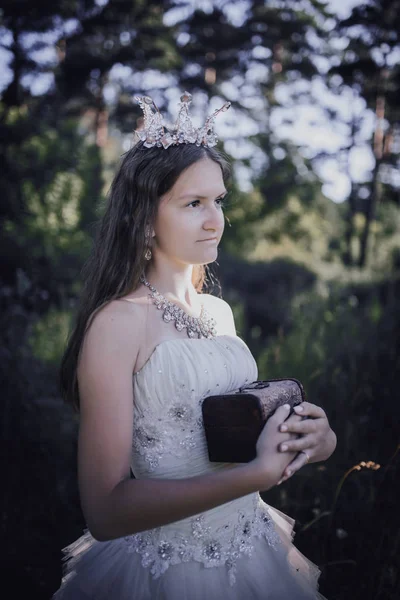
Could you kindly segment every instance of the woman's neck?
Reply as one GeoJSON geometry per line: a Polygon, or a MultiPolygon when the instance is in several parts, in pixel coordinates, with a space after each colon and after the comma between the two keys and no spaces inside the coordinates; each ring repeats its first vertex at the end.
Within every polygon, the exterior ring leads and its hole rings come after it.
{"type": "Polygon", "coordinates": [[[171,301],[175,302],[195,308],[198,306],[198,295],[192,282],[192,278],[193,266],[189,265],[179,269],[157,269],[156,265],[150,265],[145,277],[150,284],[155,287],[157,291],[171,301]]]}

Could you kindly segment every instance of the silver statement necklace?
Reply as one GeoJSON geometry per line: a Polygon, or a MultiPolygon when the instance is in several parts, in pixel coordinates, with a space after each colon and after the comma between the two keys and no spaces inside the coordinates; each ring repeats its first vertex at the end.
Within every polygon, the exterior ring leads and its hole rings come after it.
{"type": "Polygon", "coordinates": [[[161,294],[143,276],[139,279],[144,285],[148,287],[150,291],[149,295],[153,300],[158,310],[164,310],[163,319],[166,322],[175,321],[175,327],[180,332],[186,327],[188,338],[213,338],[217,336],[216,326],[216,322],[201,304],[201,312],[199,317],[194,317],[190,316],[181,308],[177,305],[169,301],[161,294]]]}

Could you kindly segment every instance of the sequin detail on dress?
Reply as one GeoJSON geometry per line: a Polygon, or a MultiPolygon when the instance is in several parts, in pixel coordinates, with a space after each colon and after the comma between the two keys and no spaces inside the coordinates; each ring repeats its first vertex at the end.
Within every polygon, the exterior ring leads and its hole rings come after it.
{"type": "Polygon", "coordinates": [[[175,377],[171,376],[174,383],[175,397],[171,404],[162,405],[156,410],[150,404],[139,412],[135,413],[133,431],[133,449],[141,455],[147,463],[149,472],[154,471],[159,465],[164,455],[171,456],[178,458],[189,457],[188,451],[194,449],[204,438],[201,405],[202,399],[196,401],[197,396],[194,390],[188,388],[185,384],[178,382],[175,377]]]}
{"type": "Polygon", "coordinates": [[[270,546],[276,550],[281,541],[275,530],[272,520],[268,513],[266,506],[260,499],[255,493],[246,510],[239,510],[236,514],[235,518],[217,527],[212,527],[207,513],[179,522],[186,525],[187,533],[175,529],[173,525],[161,527],[129,536],[124,538],[127,545],[128,552],[138,552],[142,558],[142,565],[148,568],[155,579],[159,577],[172,565],[193,560],[200,562],[207,568],[217,567],[223,565],[227,567],[230,586],[234,585],[236,581],[236,564],[241,555],[251,556],[254,549],[254,538],[264,537],[270,546]]]}

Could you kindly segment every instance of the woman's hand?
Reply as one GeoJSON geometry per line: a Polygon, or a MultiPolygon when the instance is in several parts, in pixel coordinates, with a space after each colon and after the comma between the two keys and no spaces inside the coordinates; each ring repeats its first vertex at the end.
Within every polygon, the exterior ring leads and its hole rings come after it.
{"type": "Polygon", "coordinates": [[[263,427],[256,444],[256,457],[252,462],[257,471],[260,482],[260,491],[266,490],[273,486],[280,480],[285,469],[297,455],[296,451],[292,451],[281,452],[279,447],[283,444],[287,444],[292,443],[298,436],[288,432],[281,432],[281,425],[287,421],[290,411],[290,405],[285,405],[278,408],[263,427]]]}
{"type": "Polygon", "coordinates": [[[296,415],[291,415],[280,427],[280,431],[294,434],[298,434],[298,438],[280,444],[280,451],[283,453],[298,453],[285,469],[282,477],[278,483],[285,481],[303,466],[309,462],[317,462],[325,460],[332,454],[336,446],[336,436],[330,427],[325,411],[322,408],[308,402],[304,402],[294,408],[296,415]],[[302,416],[300,420],[298,416],[302,416]]]}

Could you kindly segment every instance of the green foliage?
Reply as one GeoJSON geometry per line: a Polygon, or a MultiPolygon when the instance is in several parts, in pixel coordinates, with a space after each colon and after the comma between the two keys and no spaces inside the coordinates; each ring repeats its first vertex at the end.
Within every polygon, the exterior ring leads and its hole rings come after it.
{"type": "Polygon", "coordinates": [[[289,194],[281,207],[276,209],[255,224],[253,230],[253,247],[248,256],[249,260],[270,260],[277,257],[285,257],[302,263],[319,272],[324,268],[329,268],[328,262],[338,262],[338,257],[333,256],[330,250],[330,241],[336,235],[341,224],[334,204],[328,200],[317,195],[308,207],[303,204],[298,196],[294,194],[289,194]]]}
{"type": "Polygon", "coordinates": [[[221,247],[228,253],[239,258],[248,255],[254,247],[255,240],[254,235],[255,226],[262,209],[263,201],[258,189],[248,193],[242,192],[234,183],[231,187],[224,212],[226,221],[224,233],[222,240],[221,247]]]}
{"type": "Polygon", "coordinates": [[[59,285],[74,285],[76,274],[89,250],[91,242],[88,227],[95,218],[98,204],[101,200],[102,177],[99,149],[88,144],[77,131],[77,122],[72,119],[62,121],[56,129],[45,123],[38,126],[21,141],[17,143],[16,130],[28,126],[25,110],[15,110],[11,139],[6,149],[6,160],[19,175],[17,186],[7,171],[2,172],[5,186],[13,185],[13,190],[4,209],[3,229],[5,245],[14,250],[8,256],[8,267],[11,279],[18,269],[23,269],[34,290],[38,286],[52,296],[59,285]]]}
{"type": "Polygon", "coordinates": [[[30,335],[28,339],[28,346],[34,358],[57,369],[60,364],[72,323],[72,316],[71,311],[61,311],[53,308],[40,317],[32,324],[30,335]]]}
{"type": "Polygon", "coordinates": [[[355,296],[350,296],[346,301],[330,298],[326,300],[315,294],[301,300],[292,310],[292,328],[285,334],[281,331],[277,338],[261,354],[258,360],[261,378],[294,376],[303,382],[310,401],[324,406],[329,414],[338,410],[340,403],[342,416],[349,404],[349,394],[357,384],[357,358],[364,347],[366,331],[364,319],[360,318],[358,302],[355,296]],[[321,379],[341,392],[336,400],[329,395],[329,400],[335,401],[333,406],[326,405],[328,400],[326,392],[321,396],[318,383],[321,379]],[[346,351],[345,366],[337,357],[346,351]],[[349,391],[344,395],[344,389],[349,391]]]}

